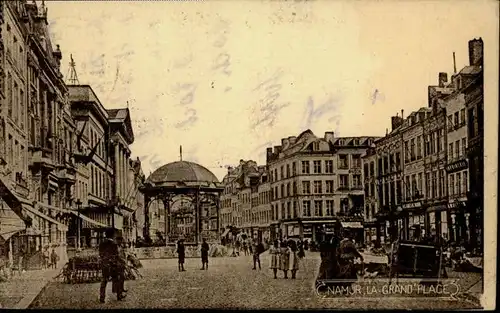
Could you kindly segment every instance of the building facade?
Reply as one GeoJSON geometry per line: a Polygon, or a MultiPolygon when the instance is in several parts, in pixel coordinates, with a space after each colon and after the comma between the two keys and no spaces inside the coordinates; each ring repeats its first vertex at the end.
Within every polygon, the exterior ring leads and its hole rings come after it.
{"type": "Polygon", "coordinates": [[[377,156],[375,147],[370,147],[362,157],[363,171],[364,195],[365,210],[364,213],[364,225],[365,233],[364,235],[365,243],[370,243],[378,241],[384,242],[385,227],[385,222],[380,223],[378,216],[379,216],[380,208],[378,193],[377,176],[377,156]]]}
{"type": "Polygon", "coordinates": [[[468,234],[466,217],[463,213],[467,203],[468,181],[468,162],[466,153],[467,145],[467,124],[466,117],[465,96],[457,87],[457,92],[455,92],[446,99],[447,119],[447,140],[448,148],[446,169],[448,186],[448,208],[450,216],[450,233],[449,239],[458,243],[463,238],[469,237],[468,234]]]}
{"type": "Polygon", "coordinates": [[[403,111],[401,117],[397,115],[391,118],[391,131],[387,133],[385,137],[379,139],[374,142],[374,147],[370,148],[364,158],[366,162],[364,166],[365,188],[365,213],[365,224],[371,229],[371,238],[376,237],[379,242],[383,243],[390,237],[394,238],[401,235],[394,231],[399,227],[403,232],[406,227],[402,213],[401,205],[403,200],[403,145],[403,111]],[[372,232],[375,224],[376,231],[372,232]]]}
{"type": "Polygon", "coordinates": [[[135,179],[135,175],[131,175],[132,170],[130,162],[131,151],[130,148],[134,141],[134,135],[130,116],[130,112],[128,108],[115,109],[107,110],[109,130],[109,139],[111,158],[111,164],[113,168],[113,176],[109,178],[111,185],[111,197],[113,209],[112,222],[115,228],[122,230],[122,234],[125,240],[130,240],[132,237],[132,225],[135,197],[137,194],[135,179]]]}
{"type": "Polygon", "coordinates": [[[462,83],[465,96],[465,103],[467,110],[467,124],[468,144],[467,153],[469,164],[469,181],[470,191],[468,195],[466,213],[469,218],[469,225],[470,231],[468,241],[470,244],[482,251],[484,242],[484,168],[484,99],[483,72],[483,40],[480,38],[469,41],[469,66],[461,71],[468,76],[462,83]]]}
{"type": "MultiPolygon", "coordinates": [[[[75,127],[71,117],[67,97],[67,90],[60,72],[61,51],[58,46],[55,51],[50,40],[47,18],[47,10],[43,4],[29,3],[25,1],[1,2],[2,22],[2,48],[3,54],[1,62],[5,78],[2,82],[2,103],[0,107],[0,128],[2,147],[2,173],[1,191],[3,212],[8,206],[23,222],[15,221],[12,215],[8,226],[13,228],[21,226],[20,229],[10,231],[10,235],[2,235],[3,239],[8,241],[9,259],[24,250],[25,268],[41,267],[41,254],[44,247],[53,247],[59,255],[61,263],[66,260],[66,233],[69,222],[73,217],[72,213],[76,167],[71,157],[75,127]]],[[[6,223],[2,223],[2,232],[8,228],[6,223]]]]}
{"type": "Polygon", "coordinates": [[[362,238],[362,214],[364,210],[364,190],[362,176],[361,157],[371,145],[376,138],[370,137],[349,137],[335,138],[333,132],[326,132],[324,138],[317,138],[310,130],[306,130],[297,137],[290,137],[282,139],[282,145],[267,149],[267,163],[269,170],[271,194],[271,238],[309,238],[314,241],[320,241],[324,234],[333,233],[340,224],[355,221],[359,223],[354,227],[361,228],[362,238]]]}
{"type": "MultiPolygon", "coordinates": [[[[75,153],[78,163],[86,170],[79,170],[79,176],[80,180],[77,194],[82,195],[83,199],[77,198],[79,205],[78,211],[80,215],[89,218],[82,222],[81,226],[76,225],[72,233],[74,238],[78,237],[77,233],[79,226],[81,230],[79,243],[75,243],[76,247],[96,247],[103,234],[103,228],[113,225],[113,219],[109,212],[111,203],[112,187],[112,179],[114,172],[112,165],[112,157],[108,150],[107,143],[109,143],[109,129],[107,112],[97,96],[89,85],[68,85],[72,114],[74,119],[78,126],[77,149],[75,153]]],[[[122,221],[121,217],[115,220],[122,221]]],[[[121,229],[120,223],[117,228],[121,229]]]]}

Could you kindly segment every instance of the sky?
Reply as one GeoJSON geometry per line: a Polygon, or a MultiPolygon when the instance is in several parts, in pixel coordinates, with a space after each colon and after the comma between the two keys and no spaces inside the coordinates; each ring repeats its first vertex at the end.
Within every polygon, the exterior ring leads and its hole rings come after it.
{"type": "Polygon", "coordinates": [[[129,106],[136,140],[131,147],[133,158],[140,157],[146,175],[162,165],[179,160],[181,144],[183,160],[196,162],[208,168],[221,180],[227,172],[226,166],[237,165],[240,159],[251,159],[265,165],[265,148],[280,144],[282,137],[295,136],[310,128],[319,138],[327,131],[334,131],[336,136],[383,136],[390,125],[390,117],[404,110],[404,116],[427,104],[427,85],[436,85],[439,72],[454,73],[452,52],[456,53],[457,70],[468,64],[468,41],[481,36],[485,43],[485,55],[498,45],[498,9],[495,1],[298,1],[221,0],[204,2],[152,1],[59,1],[47,2],[52,45],[60,44],[63,55],[62,72],[68,80],[70,56],[74,59],[80,84],[89,84],[107,109],[129,106]]]}

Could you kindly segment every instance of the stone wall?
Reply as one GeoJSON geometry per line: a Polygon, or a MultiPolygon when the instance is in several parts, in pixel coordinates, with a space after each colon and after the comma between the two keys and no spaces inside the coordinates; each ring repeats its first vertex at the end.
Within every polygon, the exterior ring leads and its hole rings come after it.
{"type": "MultiPolygon", "coordinates": [[[[165,247],[152,247],[132,248],[133,251],[139,259],[162,259],[177,258],[176,245],[169,245],[165,247]]],[[[228,250],[226,247],[219,244],[210,244],[209,257],[223,257],[228,255],[228,250]]],[[[185,245],[185,258],[201,258],[201,245],[185,245]]]]}

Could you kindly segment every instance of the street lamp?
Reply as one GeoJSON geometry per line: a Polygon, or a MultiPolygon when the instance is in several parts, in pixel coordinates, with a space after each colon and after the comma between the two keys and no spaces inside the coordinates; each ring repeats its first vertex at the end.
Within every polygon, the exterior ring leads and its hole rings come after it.
{"type": "Polygon", "coordinates": [[[81,199],[77,199],[75,203],[77,206],[78,221],[76,222],[78,223],[77,230],[77,243],[76,247],[79,251],[80,247],[81,225],[80,211],[82,203],[80,200],[81,199]]]}

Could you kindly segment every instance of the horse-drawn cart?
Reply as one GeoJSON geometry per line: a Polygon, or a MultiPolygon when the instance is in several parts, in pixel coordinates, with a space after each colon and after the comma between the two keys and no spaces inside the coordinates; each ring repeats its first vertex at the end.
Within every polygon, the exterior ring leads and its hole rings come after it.
{"type": "Polygon", "coordinates": [[[443,261],[443,250],[438,246],[425,243],[409,241],[401,241],[395,244],[389,259],[389,266],[390,270],[389,279],[391,280],[394,276],[398,277],[403,275],[407,276],[418,277],[429,279],[435,279],[446,278],[441,274],[447,275],[445,273],[443,261]]]}

